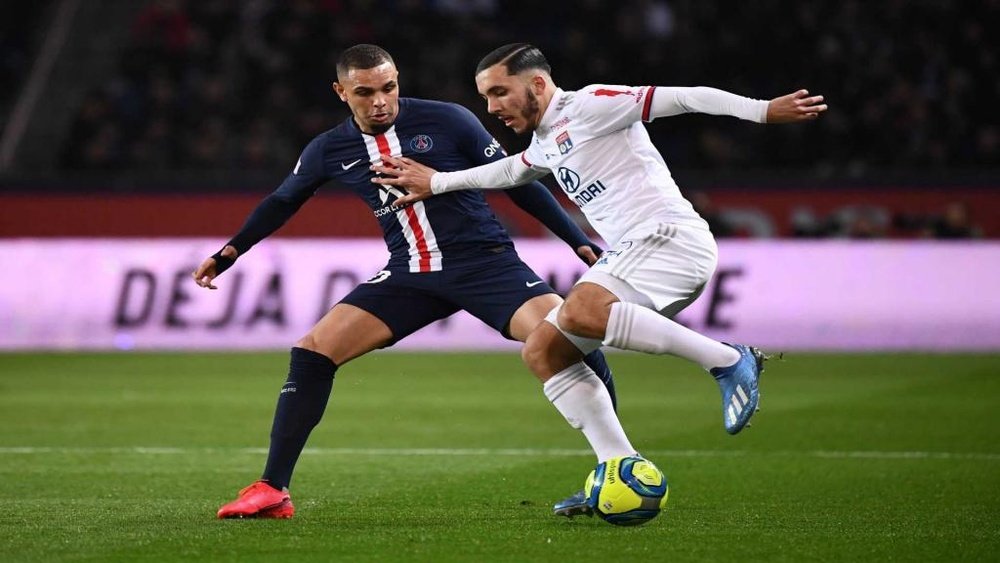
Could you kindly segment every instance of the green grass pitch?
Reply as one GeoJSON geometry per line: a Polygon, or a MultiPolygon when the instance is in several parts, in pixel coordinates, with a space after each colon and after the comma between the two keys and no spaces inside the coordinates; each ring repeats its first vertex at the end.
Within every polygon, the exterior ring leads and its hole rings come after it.
{"type": "Polygon", "coordinates": [[[763,378],[761,408],[752,428],[733,438],[723,431],[717,388],[708,375],[683,361],[628,354],[610,355],[619,388],[621,418],[635,445],[666,472],[671,486],[669,507],[659,518],[640,528],[617,528],[592,518],[563,519],[551,515],[550,503],[580,488],[594,461],[582,436],[563,422],[514,354],[373,354],[340,369],[326,415],[299,463],[292,491],[298,514],[290,521],[216,521],[215,509],[260,474],[275,400],[286,370],[286,353],[247,354],[0,354],[0,552],[4,561],[631,561],[996,561],[1000,543],[1000,355],[794,355],[770,364],[763,378]]]}

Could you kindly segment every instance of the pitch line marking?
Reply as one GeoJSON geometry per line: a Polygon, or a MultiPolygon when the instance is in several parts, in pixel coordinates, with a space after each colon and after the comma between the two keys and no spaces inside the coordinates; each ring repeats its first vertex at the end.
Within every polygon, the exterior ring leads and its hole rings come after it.
{"type": "MultiPolygon", "coordinates": [[[[790,450],[776,451],[667,449],[663,450],[643,450],[643,454],[652,458],[684,457],[690,458],[737,457],[789,457],[831,459],[920,460],[959,460],[1000,461],[1000,453],[935,452],[923,451],[843,451],[829,450],[795,451],[790,450]]],[[[588,457],[593,455],[590,450],[582,449],[504,448],[305,448],[303,455],[335,456],[339,455],[400,456],[443,456],[550,457],[588,457]]],[[[268,448],[250,447],[239,448],[229,447],[155,447],[151,446],[111,447],[16,446],[12,447],[0,447],[0,455],[77,454],[189,455],[219,453],[232,454],[265,455],[268,448]]]]}

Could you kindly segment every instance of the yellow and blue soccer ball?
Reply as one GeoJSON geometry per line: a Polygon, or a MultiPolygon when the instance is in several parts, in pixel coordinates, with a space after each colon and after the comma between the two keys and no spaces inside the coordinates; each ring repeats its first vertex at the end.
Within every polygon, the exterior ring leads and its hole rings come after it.
{"type": "Polygon", "coordinates": [[[587,478],[584,489],[589,507],[598,515],[609,523],[624,526],[640,525],[656,517],[667,504],[669,488],[666,478],[660,470],[650,461],[638,456],[623,456],[610,459],[597,465],[587,478]]]}

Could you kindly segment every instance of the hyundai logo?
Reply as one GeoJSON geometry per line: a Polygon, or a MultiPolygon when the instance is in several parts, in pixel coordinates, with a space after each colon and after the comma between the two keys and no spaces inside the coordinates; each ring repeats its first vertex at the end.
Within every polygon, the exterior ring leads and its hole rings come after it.
{"type": "Polygon", "coordinates": [[[563,186],[566,192],[570,194],[575,193],[579,188],[581,184],[580,178],[578,174],[572,170],[561,166],[558,170],[558,180],[563,186]]]}

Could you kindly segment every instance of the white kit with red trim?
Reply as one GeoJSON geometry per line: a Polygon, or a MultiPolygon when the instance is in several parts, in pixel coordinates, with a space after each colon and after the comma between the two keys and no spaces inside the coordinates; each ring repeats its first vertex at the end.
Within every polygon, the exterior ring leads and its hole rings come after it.
{"type": "Polygon", "coordinates": [[[656,88],[601,85],[592,85],[574,92],[557,89],[533,136],[531,146],[520,156],[525,164],[550,171],[569,198],[579,206],[595,230],[611,245],[617,243],[626,232],[642,224],[670,223],[708,228],[705,222],[682,195],[663,159],[651,141],[642,122],[651,120],[650,109],[656,88]]]}
{"type": "MultiPolygon", "coordinates": [[[[442,255],[433,229],[428,218],[424,202],[418,202],[394,212],[409,246],[409,272],[423,272],[440,271],[442,267],[442,255]]],[[[383,134],[374,135],[362,134],[366,145],[371,163],[380,163],[383,155],[387,156],[402,157],[402,151],[394,126],[383,134]]],[[[388,186],[378,187],[389,193],[400,189],[388,186]]],[[[397,197],[404,194],[400,192],[392,194],[397,197]]]]}

